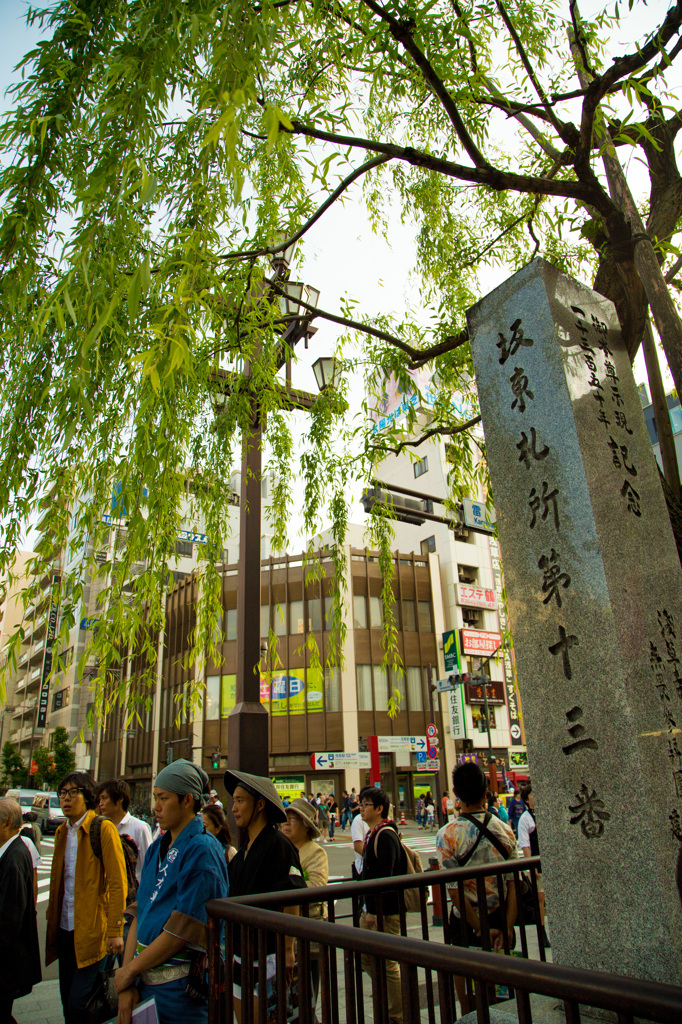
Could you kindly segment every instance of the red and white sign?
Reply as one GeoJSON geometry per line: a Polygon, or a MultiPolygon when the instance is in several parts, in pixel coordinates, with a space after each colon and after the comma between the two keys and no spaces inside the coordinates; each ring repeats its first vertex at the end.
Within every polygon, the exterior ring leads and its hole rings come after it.
{"type": "Polygon", "coordinates": [[[495,610],[497,606],[494,589],[485,589],[461,583],[456,583],[455,586],[458,605],[465,606],[495,610]]]}
{"type": "Polygon", "coordinates": [[[482,656],[486,657],[491,655],[501,646],[501,634],[479,630],[463,628],[461,631],[461,638],[462,642],[461,649],[463,653],[468,654],[482,656]]]}
{"type": "Polygon", "coordinates": [[[427,738],[429,738],[437,736],[437,726],[433,723],[428,723],[426,729],[426,734],[427,738]]]}

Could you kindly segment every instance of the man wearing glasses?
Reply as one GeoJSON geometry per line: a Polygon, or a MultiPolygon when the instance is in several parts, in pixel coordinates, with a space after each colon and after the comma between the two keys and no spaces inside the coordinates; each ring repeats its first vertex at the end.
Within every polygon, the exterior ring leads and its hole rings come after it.
{"type": "Polygon", "coordinates": [[[96,856],[91,846],[89,833],[92,822],[96,816],[97,796],[95,783],[86,772],[71,772],[62,779],[57,790],[66,821],[56,830],[47,916],[46,966],[58,958],[61,1000],[66,1024],[80,1024],[84,1018],[85,1007],[107,954],[117,955],[123,952],[124,911],[127,893],[126,865],[119,835],[113,822],[103,819],[101,825],[102,860],[96,856]]]}

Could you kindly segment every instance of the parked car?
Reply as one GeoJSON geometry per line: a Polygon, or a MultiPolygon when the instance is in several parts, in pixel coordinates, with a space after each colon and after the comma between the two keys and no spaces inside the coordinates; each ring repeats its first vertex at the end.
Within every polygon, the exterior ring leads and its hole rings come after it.
{"type": "Polygon", "coordinates": [[[66,820],[61,808],[57,792],[46,791],[34,792],[31,809],[37,814],[37,822],[43,834],[54,834],[58,826],[66,820]]]}
{"type": "Polygon", "coordinates": [[[9,789],[5,794],[5,798],[16,800],[20,805],[22,809],[22,813],[32,809],[34,799],[37,793],[36,789],[9,789]]]}

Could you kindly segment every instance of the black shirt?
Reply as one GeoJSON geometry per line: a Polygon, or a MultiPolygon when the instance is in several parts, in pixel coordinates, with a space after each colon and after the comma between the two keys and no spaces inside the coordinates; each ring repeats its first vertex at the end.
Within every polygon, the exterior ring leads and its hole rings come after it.
{"type": "MultiPolygon", "coordinates": [[[[286,891],[306,887],[297,850],[291,841],[273,824],[267,824],[257,836],[247,851],[247,844],[243,845],[228,865],[229,885],[229,896],[233,897],[264,893],[286,891]]],[[[270,932],[267,937],[267,953],[276,952],[276,935],[270,932]]],[[[240,955],[240,929],[234,929],[234,954],[240,955]]]]}

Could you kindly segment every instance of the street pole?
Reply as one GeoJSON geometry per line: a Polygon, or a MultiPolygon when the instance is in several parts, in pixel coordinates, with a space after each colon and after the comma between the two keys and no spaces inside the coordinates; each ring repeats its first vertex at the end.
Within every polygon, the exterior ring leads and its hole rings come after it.
{"type": "Polygon", "coordinates": [[[260,639],[261,563],[260,538],[261,516],[262,428],[259,415],[256,411],[251,429],[245,432],[242,451],[241,489],[240,500],[240,568],[237,599],[238,640],[237,647],[236,702],[228,718],[228,763],[231,769],[267,777],[269,772],[268,712],[260,701],[260,639]]]}
{"type": "MultiPolygon", "coordinates": [[[[269,776],[269,714],[260,702],[260,674],[261,652],[260,621],[261,593],[261,487],[264,416],[254,394],[252,420],[243,437],[240,500],[239,576],[237,599],[237,615],[238,631],[235,705],[228,718],[228,764],[231,770],[238,770],[264,777],[269,776]]],[[[290,407],[311,410],[315,396],[291,388],[289,364],[292,350],[297,342],[312,335],[317,329],[310,327],[310,318],[301,317],[292,321],[283,333],[278,360],[279,369],[287,364],[287,382],[283,389],[290,407]]],[[[288,264],[282,263],[268,287],[271,294],[284,294],[288,279],[288,264]]],[[[251,361],[244,366],[246,376],[251,376],[251,361]]]]}
{"type": "MultiPolygon", "coordinates": [[[[436,690],[436,686],[433,682],[433,667],[430,663],[426,668],[427,676],[427,688],[429,703],[430,719],[435,725],[435,711],[433,694],[436,690]]],[[[435,787],[436,814],[440,825],[444,824],[442,818],[441,797],[440,774],[440,767],[435,774],[435,787]]]]}
{"type": "Polygon", "coordinates": [[[490,662],[491,659],[496,656],[502,645],[500,645],[488,658],[481,658],[480,665],[480,674],[479,678],[483,690],[487,736],[488,740],[488,756],[490,785],[490,789],[495,795],[497,792],[497,783],[496,760],[493,754],[492,742],[490,726],[490,715],[487,692],[487,684],[493,680],[486,674],[483,668],[484,662],[490,662]]]}

